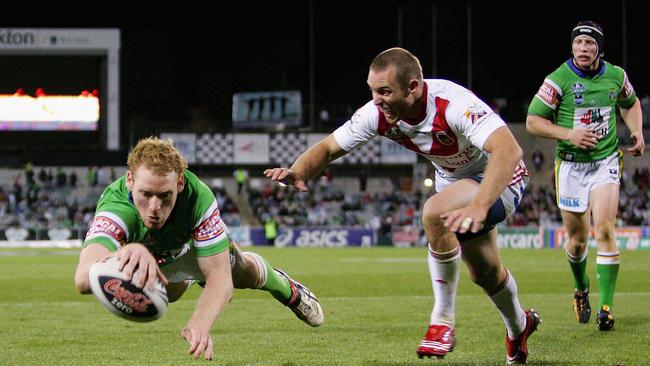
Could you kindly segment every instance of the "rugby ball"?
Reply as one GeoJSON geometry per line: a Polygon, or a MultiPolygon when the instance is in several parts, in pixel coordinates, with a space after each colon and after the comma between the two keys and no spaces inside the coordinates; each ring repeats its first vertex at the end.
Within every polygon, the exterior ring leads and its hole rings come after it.
{"type": "Polygon", "coordinates": [[[167,312],[168,304],[168,299],[165,287],[158,279],[153,291],[146,288],[138,288],[131,281],[126,279],[124,272],[118,271],[119,257],[115,256],[109,256],[101,259],[92,265],[89,271],[89,282],[91,290],[102,305],[115,314],[128,320],[140,322],[147,322],[155,320],[161,317],[167,312]]]}

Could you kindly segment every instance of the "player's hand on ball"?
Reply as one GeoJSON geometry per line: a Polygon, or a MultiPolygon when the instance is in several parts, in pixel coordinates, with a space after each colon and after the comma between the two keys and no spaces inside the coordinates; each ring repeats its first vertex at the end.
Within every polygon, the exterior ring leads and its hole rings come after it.
{"type": "Polygon", "coordinates": [[[120,249],[119,254],[120,260],[118,270],[123,271],[129,280],[133,277],[133,284],[141,289],[146,285],[150,290],[155,287],[156,278],[159,278],[163,285],[166,286],[168,282],[164,275],[160,270],[154,257],[144,245],[136,243],[132,243],[125,246],[120,249]]]}
{"type": "Polygon", "coordinates": [[[181,335],[183,336],[190,346],[189,350],[189,354],[193,355],[193,357],[198,358],[203,354],[206,360],[212,360],[214,356],[213,347],[213,342],[209,334],[208,330],[190,327],[191,326],[187,326],[181,331],[181,335]]]}

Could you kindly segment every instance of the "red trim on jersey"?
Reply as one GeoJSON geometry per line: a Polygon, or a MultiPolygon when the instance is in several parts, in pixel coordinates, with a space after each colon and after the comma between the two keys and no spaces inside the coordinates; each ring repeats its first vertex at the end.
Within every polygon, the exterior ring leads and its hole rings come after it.
{"type": "Polygon", "coordinates": [[[458,153],[459,150],[458,145],[458,139],[449,126],[445,116],[447,107],[448,107],[450,101],[439,97],[435,97],[436,113],[434,117],[432,131],[432,145],[429,154],[437,156],[449,156],[458,153]]]}
{"type": "Polygon", "coordinates": [[[414,152],[421,153],[421,151],[407,136],[403,135],[401,131],[397,125],[393,125],[389,124],[384,115],[378,107],[379,114],[378,127],[378,135],[388,138],[414,152]],[[392,128],[396,134],[392,134],[389,132],[392,128]]]}
{"type": "Polygon", "coordinates": [[[377,109],[379,114],[378,119],[378,133],[380,136],[384,136],[385,132],[389,130],[392,126],[388,122],[385,117],[384,113],[382,112],[378,106],[376,106],[377,109]]]}

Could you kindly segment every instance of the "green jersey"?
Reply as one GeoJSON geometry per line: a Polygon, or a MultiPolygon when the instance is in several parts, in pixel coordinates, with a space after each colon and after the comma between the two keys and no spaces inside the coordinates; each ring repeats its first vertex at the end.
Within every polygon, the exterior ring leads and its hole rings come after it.
{"type": "Polygon", "coordinates": [[[83,247],[93,243],[99,243],[114,252],[127,243],[139,243],[145,245],[157,259],[169,260],[185,253],[192,244],[198,256],[210,256],[228,249],[227,229],[221,218],[216,200],[211,190],[193,173],[185,171],[185,189],[179,193],[174,207],[164,226],[158,230],[150,230],[143,223],[134,204],[130,191],[126,187],[126,176],[121,177],[107,187],[99,200],[93,222],[86,236],[83,247]]]}
{"type": "Polygon", "coordinates": [[[600,61],[600,70],[593,76],[587,75],[573,64],[571,58],[547,77],[529,106],[528,114],[542,117],[549,120],[562,127],[571,129],[576,128],[587,128],[595,131],[600,137],[597,146],[591,149],[583,150],[575,146],[570,141],[558,141],[556,151],[556,158],[567,161],[585,162],[601,160],[615,152],[618,148],[618,139],[616,129],[616,107],[629,108],[636,102],[636,96],[624,70],[603,60],[600,61]]]}

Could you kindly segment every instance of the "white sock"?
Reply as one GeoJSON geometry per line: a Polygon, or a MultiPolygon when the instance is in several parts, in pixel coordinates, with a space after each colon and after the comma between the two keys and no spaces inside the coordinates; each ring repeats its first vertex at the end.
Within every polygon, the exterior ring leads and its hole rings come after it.
{"type": "Polygon", "coordinates": [[[429,249],[428,260],[434,298],[434,306],[431,315],[430,324],[442,324],[453,328],[455,324],[455,301],[458,284],[460,263],[460,246],[451,251],[446,253],[435,253],[429,249]]]}
{"type": "Polygon", "coordinates": [[[513,276],[506,270],[507,276],[503,288],[489,297],[498,309],[503,319],[507,329],[508,337],[511,339],[517,339],[523,332],[526,325],[526,315],[519,302],[518,297],[518,291],[516,282],[513,276]]]}

